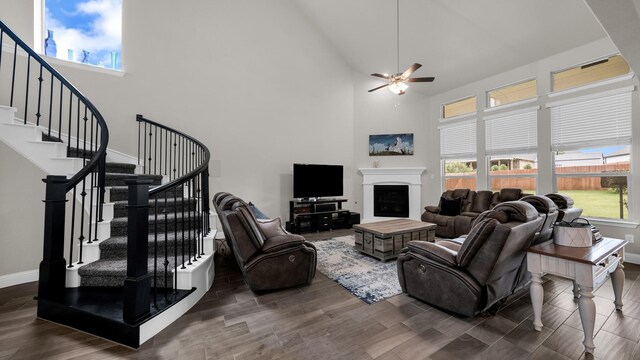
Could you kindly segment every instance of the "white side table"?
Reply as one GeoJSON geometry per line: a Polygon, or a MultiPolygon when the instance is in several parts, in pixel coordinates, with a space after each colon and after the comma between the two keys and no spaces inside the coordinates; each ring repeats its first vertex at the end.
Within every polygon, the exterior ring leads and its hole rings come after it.
{"type": "Polygon", "coordinates": [[[589,248],[580,248],[555,245],[552,240],[529,248],[527,255],[527,265],[532,277],[530,292],[534,316],[533,324],[536,331],[541,331],[542,327],[541,316],[543,301],[543,290],[541,277],[546,273],[573,280],[574,284],[574,296],[578,298],[579,312],[585,337],[584,342],[585,352],[593,354],[595,348],[593,340],[596,312],[593,291],[603,284],[610,272],[615,298],[614,303],[617,311],[622,309],[622,294],[624,282],[623,262],[624,254],[624,246],[629,242],[625,240],[610,238],[605,238],[589,248]]]}

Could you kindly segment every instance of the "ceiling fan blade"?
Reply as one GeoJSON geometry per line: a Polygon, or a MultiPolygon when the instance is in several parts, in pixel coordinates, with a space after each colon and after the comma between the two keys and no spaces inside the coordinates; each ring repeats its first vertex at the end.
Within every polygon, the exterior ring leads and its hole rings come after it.
{"type": "Polygon", "coordinates": [[[421,77],[419,78],[409,78],[404,81],[408,82],[433,82],[435,78],[433,77],[421,77]]]}
{"type": "Polygon", "coordinates": [[[389,86],[391,84],[387,84],[380,86],[370,90],[367,92],[372,92],[385,87],[389,86]]]}
{"type": "Polygon", "coordinates": [[[391,78],[389,76],[377,73],[373,73],[373,74],[370,75],[372,76],[382,78],[388,80],[391,78]]]}
{"type": "Polygon", "coordinates": [[[409,67],[401,76],[402,79],[406,79],[407,78],[414,72],[422,66],[422,65],[418,63],[415,63],[409,67]]]}

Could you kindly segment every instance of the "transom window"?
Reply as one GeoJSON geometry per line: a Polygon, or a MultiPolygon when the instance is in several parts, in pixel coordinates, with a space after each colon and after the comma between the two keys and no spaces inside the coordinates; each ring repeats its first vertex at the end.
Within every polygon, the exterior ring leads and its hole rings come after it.
{"type": "Polygon", "coordinates": [[[495,89],[487,92],[487,99],[489,108],[497,106],[504,105],[528,99],[535,98],[537,95],[537,83],[536,79],[529,80],[495,89]]]}
{"type": "Polygon", "coordinates": [[[119,70],[122,69],[121,49],[122,27],[122,0],[43,0],[45,9],[44,40],[43,48],[45,55],[65,60],[119,70]]]}
{"type": "Polygon", "coordinates": [[[560,91],[608,79],[627,74],[630,70],[629,66],[621,55],[614,55],[607,58],[595,61],[568,69],[552,73],[552,91],[560,91]]]}
{"type": "Polygon", "coordinates": [[[476,96],[471,97],[449,103],[442,106],[442,118],[444,119],[475,112],[477,111],[476,106],[476,96]]]}

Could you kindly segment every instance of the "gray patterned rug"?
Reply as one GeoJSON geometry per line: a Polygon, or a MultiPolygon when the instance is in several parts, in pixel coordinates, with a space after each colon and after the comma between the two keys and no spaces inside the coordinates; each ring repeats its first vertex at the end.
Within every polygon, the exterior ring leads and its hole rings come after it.
{"type": "Polygon", "coordinates": [[[328,240],[317,241],[313,242],[317,249],[318,262],[317,269],[328,277],[341,285],[360,299],[369,304],[400,294],[401,290],[397,275],[396,261],[392,260],[385,262],[380,261],[354,250],[354,236],[350,235],[328,240]]]}

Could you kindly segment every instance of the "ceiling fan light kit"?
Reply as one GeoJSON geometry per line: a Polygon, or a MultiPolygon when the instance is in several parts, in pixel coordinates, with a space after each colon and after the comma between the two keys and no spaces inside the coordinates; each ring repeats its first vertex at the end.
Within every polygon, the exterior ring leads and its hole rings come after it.
{"type": "Polygon", "coordinates": [[[436,78],[432,77],[410,78],[410,75],[422,66],[420,63],[415,63],[408,68],[404,73],[399,73],[399,53],[400,55],[399,46],[399,0],[396,0],[396,4],[397,32],[396,31],[397,39],[397,73],[393,75],[374,73],[370,75],[382,79],[389,81],[387,84],[369,90],[368,92],[372,92],[382,88],[387,87],[389,91],[397,95],[403,95],[408,88],[407,82],[432,82],[436,78]]]}

